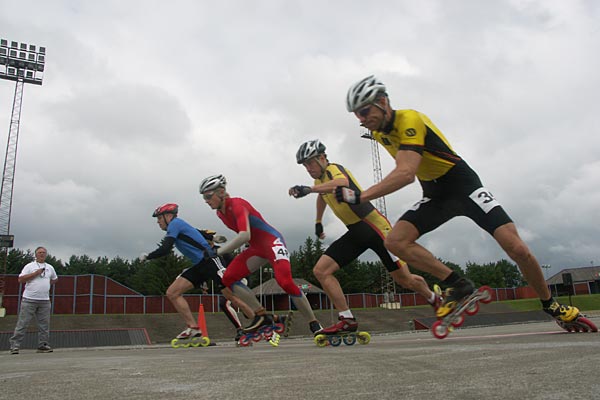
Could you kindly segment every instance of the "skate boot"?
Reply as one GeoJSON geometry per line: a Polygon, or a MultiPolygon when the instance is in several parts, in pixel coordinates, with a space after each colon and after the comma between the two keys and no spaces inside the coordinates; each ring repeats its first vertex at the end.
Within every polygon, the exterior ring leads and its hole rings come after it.
{"type": "Polygon", "coordinates": [[[558,325],[569,332],[597,332],[598,330],[594,323],[580,313],[578,307],[563,305],[554,300],[548,308],[544,307],[543,310],[555,319],[558,325]]]}
{"type": "Polygon", "coordinates": [[[316,321],[311,321],[309,324],[309,328],[310,330],[313,334],[315,336],[319,334],[320,334],[323,329],[323,328],[319,322],[320,321],[314,320],[316,321]]]}
{"type": "Polygon", "coordinates": [[[468,278],[461,278],[455,283],[453,287],[448,287],[445,291],[442,303],[436,310],[436,315],[438,318],[442,318],[451,313],[461,301],[470,295],[474,293],[474,285],[468,278]]]}
{"type": "Polygon", "coordinates": [[[358,329],[358,324],[355,318],[345,318],[339,315],[339,322],[329,327],[321,329],[318,333],[329,335],[348,332],[356,332],[358,329]]]}
{"type": "Polygon", "coordinates": [[[437,312],[437,311],[443,303],[444,299],[442,290],[440,286],[436,284],[435,283],[433,287],[434,297],[435,295],[433,302],[429,303],[434,309],[434,312],[438,313],[437,312]]]}
{"type": "Polygon", "coordinates": [[[258,331],[261,327],[270,326],[272,327],[274,325],[273,316],[266,314],[262,315],[256,315],[252,322],[247,327],[243,328],[243,333],[252,333],[258,331]]]}
{"type": "Polygon", "coordinates": [[[171,341],[171,345],[173,348],[186,347],[186,348],[191,346],[194,347],[202,346],[204,347],[209,345],[210,341],[208,337],[204,337],[199,327],[191,327],[189,326],[171,341]]]}
{"type": "Polygon", "coordinates": [[[553,302],[548,308],[544,308],[543,310],[557,320],[564,322],[570,322],[576,318],[579,314],[579,308],[560,304],[556,301],[553,302]]]}
{"type": "Polygon", "coordinates": [[[236,336],[235,336],[234,340],[238,345],[240,339],[243,335],[244,333],[242,328],[238,328],[236,332],[236,336]]]}
{"type": "Polygon", "coordinates": [[[318,347],[323,347],[329,345],[336,347],[341,345],[341,343],[348,345],[354,345],[357,341],[361,344],[369,344],[371,336],[368,332],[357,332],[358,328],[358,324],[354,318],[346,318],[339,315],[339,322],[329,327],[319,330],[315,335],[314,340],[318,347]]]}

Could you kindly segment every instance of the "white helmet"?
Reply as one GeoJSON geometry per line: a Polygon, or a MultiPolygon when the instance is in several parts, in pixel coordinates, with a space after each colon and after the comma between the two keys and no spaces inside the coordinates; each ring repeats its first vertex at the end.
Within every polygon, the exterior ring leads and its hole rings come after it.
{"type": "Polygon", "coordinates": [[[373,75],[367,77],[352,85],[348,91],[347,96],[347,112],[353,112],[365,106],[374,102],[376,97],[380,93],[386,93],[386,86],[373,75]]]}
{"type": "Polygon", "coordinates": [[[199,189],[200,195],[206,192],[213,191],[221,187],[225,187],[227,182],[225,177],[220,174],[218,175],[213,175],[206,178],[200,183],[199,189]]]}
{"type": "Polygon", "coordinates": [[[296,159],[298,164],[302,164],[308,160],[318,155],[325,154],[326,146],[317,139],[315,140],[307,141],[301,145],[296,154],[296,159]]]}

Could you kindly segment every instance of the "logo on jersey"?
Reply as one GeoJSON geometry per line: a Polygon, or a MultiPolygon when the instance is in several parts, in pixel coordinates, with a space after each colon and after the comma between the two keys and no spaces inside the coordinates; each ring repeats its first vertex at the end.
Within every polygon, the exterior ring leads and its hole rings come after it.
{"type": "Polygon", "coordinates": [[[414,128],[410,128],[405,131],[405,135],[409,137],[412,137],[416,135],[416,130],[414,128]]]}

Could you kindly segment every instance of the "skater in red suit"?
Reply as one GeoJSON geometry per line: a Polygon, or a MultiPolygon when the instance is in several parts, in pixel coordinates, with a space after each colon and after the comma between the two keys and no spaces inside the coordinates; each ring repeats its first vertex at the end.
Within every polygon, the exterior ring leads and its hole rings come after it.
{"type": "Polygon", "coordinates": [[[273,317],[267,313],[255,296],[248,288],[238,284],[239,281],[258,269],[267,262],[272,266],[275,278],[280,287],[291,296],[292,301],[297,309],[308,319],[310,329],[313,333],[323,328],[317,320],[305,295],[293,281],[289,256],[283,237],[276,229],[266,222],[259,212],[246,200],[236,197],[230,197],[226,190],[226,178],[222,175],[214,175],[206,178],[201,182],[199,190],[204,200],[212,209],[217,210],[217,215],[227,227],[237,233],[235,237],[218,249],[218,254],[228,253],[246,244],[249,246],[233,259],[223,275],[223,284],[228,287],[243,301],[253,308],[256,315],[250,325],[244,328],[244,332],[256,332],[260,327],[273,325],[273,317]]]}

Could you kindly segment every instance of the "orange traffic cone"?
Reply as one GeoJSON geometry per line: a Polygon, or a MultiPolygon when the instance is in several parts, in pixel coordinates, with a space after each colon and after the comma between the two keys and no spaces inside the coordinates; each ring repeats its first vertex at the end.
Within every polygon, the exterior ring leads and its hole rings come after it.
{"type": "Polygon", "coordinates": [[[198,325],[200,328],[202,332],[202,336],[207,337],[209,337],[208,332],[206,325],[206,323],[204,311],[204,307],[202,303],[201,302],[199,306],[198,317],[198,325]]]}

